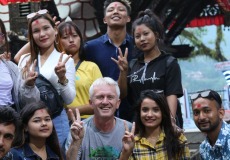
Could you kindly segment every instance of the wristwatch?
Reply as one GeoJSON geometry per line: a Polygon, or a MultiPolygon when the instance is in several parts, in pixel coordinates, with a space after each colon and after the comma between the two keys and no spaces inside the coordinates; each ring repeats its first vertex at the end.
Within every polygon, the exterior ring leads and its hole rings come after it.
{"type": "Polygon", "coordinates": [[[66,78],[64,82],[62,84],[58,79],[58,83],[64,86],[66,86],[68,84],[69,80],[66,78]]]}

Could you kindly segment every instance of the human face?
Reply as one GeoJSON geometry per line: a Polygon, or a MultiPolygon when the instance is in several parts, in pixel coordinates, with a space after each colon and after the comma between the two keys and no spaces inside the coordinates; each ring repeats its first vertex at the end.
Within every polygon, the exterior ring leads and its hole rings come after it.
{"type": "Polygon", "coordinates": [[[208,132],[206,133],[212,132],[218,130],[219,127],[220,129],[221,122],[223,118],[224,114],[224,112],[223,108],[217,108],[217,104],[215,100],[210,100],[206,98],[199,98],[195,100],[192,105],[193,112],[193,116],[196,126],[203,132],[208,132]]]}
{"type": "Polygon", "coordinates": [[[140,24],[142,25],[137,25],[134,31],[134,36],[136,47],[142,51],[146,53],[153,51],[157,46],[156,41],[156,37],[153,31],[148,27],[144,24],[140,24]]]}
{"type": "Polygon", "coordinates": [[[7,153],[10,149],[13,141],[14,139],[15,132],[15,128],[14,124],[5,125],[1,123],[0,126],[0,159],[2,159],[7,153]]]}
{"type": "Polygon", "coordinates": [[[51,135],[53,127],[53,124],[51,118],[46,109],[40,109],[36,111],[35,111],[33,116],[30,119],[26,128],[26,131],[28,131],[30,138],[30,139],[37,138],[47,138],[51,135]]]}
{"type": "Polygon", "coordinates": [[[129,18],[127,10],[126,8],[122,3],[118,2],[112,2],[106,9],[104,19],[104,23],[111,27],[115,26],[119,26],[123,27],[126,26],[126,23],[130,22],[130,16],[129,18]]]}
{"type": "Polygon", "coordinates": [[[146,128],[152,128],[154,129],[159,128],[162,121],[162,114],[160,108],[157,103],[153,100],[149,98],[145,98],[142,102],[141,104],[140,113],[140,117],[141,121],[145,127],[146,128]]]}
{"type": "Polygon", "coordinates": [[[66,53],[69,54],[74,55],[79,52],[81,40],[79,35],[77,33],[73,27],[69,28],[69,26],[65,27],[62,31],[62,35],[60,40],[63,47],[66,53]]]}
{"type": "Polygon", "coordinates": [[[3,33],[2,32],[1,27],[0,29],[0,47],[4,45],[5,43],[5,37],[3,33]]]}
{"type": "Polygon", "coordinates": [[[114,118],[114,114],[116,110],[117,109],[118,109],[120,104],[120,100],[116,92],[115,86],[107,85],[97,85],[99,86],[94,86],[94,90],[92,98],[89,103],[93,106],[94,110],[94,115],[99,118],[114,118]]]}
{"type": "Polygon", "coordinates": [[[31,27],[32,25],[32,32],[33,38],[35,42],[39,47],[41,49],[46,49],[52,47],[54,48],[55,35],[57,34],[56,28],[53,28],[49,21],[47,19],[41,18],[32,22],[31,27]]]}

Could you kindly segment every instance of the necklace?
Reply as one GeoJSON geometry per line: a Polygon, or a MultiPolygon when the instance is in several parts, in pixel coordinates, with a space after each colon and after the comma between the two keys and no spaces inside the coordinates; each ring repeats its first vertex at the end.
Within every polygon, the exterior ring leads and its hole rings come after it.
{"type": "Polygon", "coordinates": [[[154,147],[159,138],[159,134],[158,136],[153,137],[149,136],[151,137],[147,137],[147,139],[154,147]]]}
{"type": "Polygon", "coordinates": [[[152,136],[151,138],[151,136],[146,139],[154,140],[158,140],[159,139],[159,135],[155,137],[152,136]]]}

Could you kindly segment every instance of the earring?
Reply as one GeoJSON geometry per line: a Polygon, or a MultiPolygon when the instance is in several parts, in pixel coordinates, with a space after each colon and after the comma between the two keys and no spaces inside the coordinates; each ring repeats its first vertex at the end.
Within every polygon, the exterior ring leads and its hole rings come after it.
{"type": "Polygon", "coordinates": [[[57,34],[55,34],[55,43],[58,44],[57,38],[57,34]]]}
{"type": "Polygon", "coordinates": [[[158,43],[159,43],[161,39],[159,38],[156,39],[158,43]]]}

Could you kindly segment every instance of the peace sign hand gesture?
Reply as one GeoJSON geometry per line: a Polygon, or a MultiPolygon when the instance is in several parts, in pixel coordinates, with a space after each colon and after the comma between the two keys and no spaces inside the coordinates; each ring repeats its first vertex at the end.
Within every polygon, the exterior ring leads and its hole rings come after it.
{"type": "Polygon", "coordinates": [[[125,134],[123,138],[122,137],[123,147],[123,151],[126,152],[130,153],[130,155],[134,147],[135,143],[134,137],[135,129],[135,122],[133,122],[132,127],[130,132],[129,129],[125,121],[124,122],[125,130],[125,134]]]}
{"type": "Polygon", "coordinates": [[[58,77],[60,82],[63,83],[66,79],[65,75],[66,73],[66,69],[65,65],[67,61],[68,61],[71,56],[72,55],[68,55],[68,56],[62,63],[63,55],[65,53],[62,52],[59,59],[57,66],[55,68],[55,72],[58,77]]]}
{"type": "Polygon", "coordinates": [[[80,114],[78,109],[76,109],[76,118],[72,110],[70,108],[69,111],[68,110],[71,119],[73,123],[72,124],[70,128],[71,130],[71,134],[73,141],[78,141],[83,139],[84,135],[84,131],[83,122],[81,121],[80,114]]]}
{"type": "Polygon", "coordinates": [[[30,69],[30,65],[29,61],[26,61],[26,64],[24,68],[23,69],[23,73],[22,71],[23,77],[24,81],[25,79],[25,84],[28,86],[33,86],[35,85],[35,81],[38,75],[39,74],[35,71],[36,63],[37,65],[37,60],[34,60],[32,67],[32,69],[30,69]]]}
{"type": "Polygon", "coordinates": [[[128,63],[127,59],[128,53],[128,48],[125,49],[125,52],[124,57],[120,48],[118,48],[119,53],[118,60],[115,59],[111,57],[111,58],[118,66],[121,72],[122,71],[127,71],[128,69],[128,63]]]}

